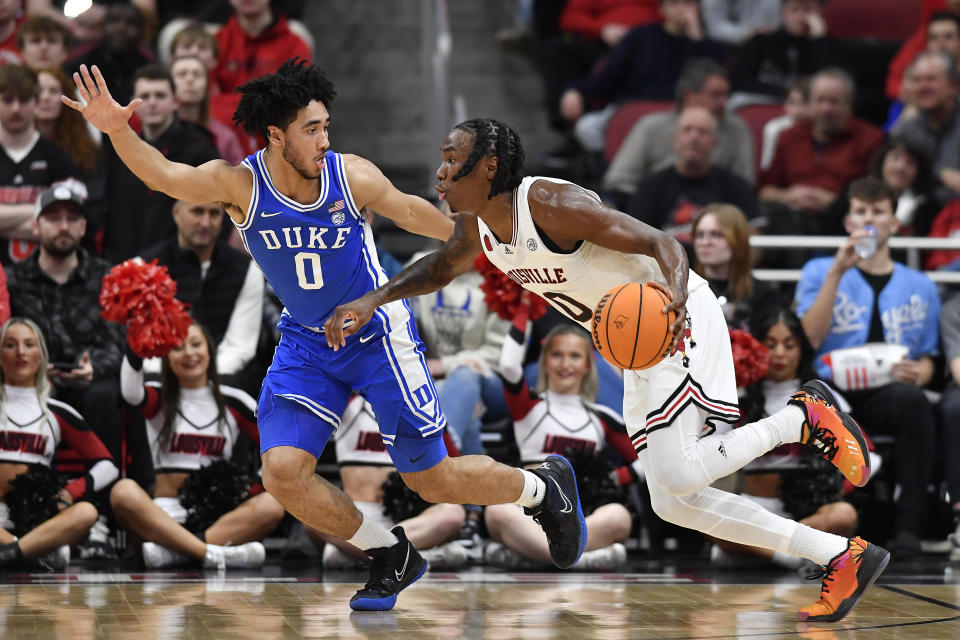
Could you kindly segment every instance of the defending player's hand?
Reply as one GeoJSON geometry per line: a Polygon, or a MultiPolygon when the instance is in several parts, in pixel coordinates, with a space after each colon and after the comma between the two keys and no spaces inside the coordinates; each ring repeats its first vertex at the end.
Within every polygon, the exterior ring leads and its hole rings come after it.
{"type": "Polygon", "coordinates": [[[663,308],[663,313],[668,314],[674,312],[677,314],[670,328],[673,337],[668,353],[674,353],[677,349],[684,336],[684,332],[686,317],[686,312],[685,305],[687,298],[687,293],[685,289],[670,284],[664,285],[650,280],[647,284],[660,290],[672,301],[663,308]]]}
{"type": "Polygon", "coordinates": [[[142,102],[139,98],[133,99],[125,108],[113,99],[108,89],[105,81],[99,69],[95,64],[92,68],[92,75],[85,65],[80,65],[80,71],[73,74],[79,95],[86,104],[80,103],[62,95],[61,100],[64,104],[78,111],[95,127],[102,132],[108,135],[126,126],[129,120],[142,102]]]}
{"type": "Polygon", "coordinates": [[[370,320],[378,305],[369,293],[353,301],[338,306],[324,324],[324,330],[328,345],[336,351],[346,344],[346,337],[355,333],[370,320]]]}

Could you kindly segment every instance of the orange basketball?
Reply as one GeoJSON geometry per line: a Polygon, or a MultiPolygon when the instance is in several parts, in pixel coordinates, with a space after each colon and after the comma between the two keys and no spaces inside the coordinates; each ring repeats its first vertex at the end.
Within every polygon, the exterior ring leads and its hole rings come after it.
{"type": "Polygon", "coordinates": [[[676,317],[676,313],[664,314],[661,309],[669,303],[668,297],[660,290],[649,285],[634,282],[619,286],[606,293],[597,304],[593,315],[592,330],[593,341],[598,351],[608,362],[622,369],[642,370],[653,366],[665,356],[670,343],[671,335],[669,329],[671,324],[676,317]]]}

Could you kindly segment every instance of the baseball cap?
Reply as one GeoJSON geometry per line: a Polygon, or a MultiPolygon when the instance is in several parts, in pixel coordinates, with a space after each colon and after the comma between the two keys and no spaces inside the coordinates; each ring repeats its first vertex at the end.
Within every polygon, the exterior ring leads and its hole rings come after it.
{"type": "Polygon", "coordinates": [[[78,180],[70,179],[55,184],[41,192],[36,200],[34,214],[35,218],[53,204],[62,202],[71,203],[78,210],[86,216],[87,212],[84,204],[87,194],[86,186],[78,180]]]}

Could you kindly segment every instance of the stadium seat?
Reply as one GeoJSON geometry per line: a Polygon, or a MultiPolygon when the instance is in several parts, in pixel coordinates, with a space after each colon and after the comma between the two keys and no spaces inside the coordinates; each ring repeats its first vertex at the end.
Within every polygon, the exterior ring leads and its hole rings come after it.
{"type": "Polygon", "coordinates": [[[833,0],[824,5],[823,11],[828,27],[828,34],[835,38],[848,39],[905,40],[920,26],[923,0],[833,0]]]}
{"type": "Polygon", "coordinates": [[[760,164],[762,143],[763,129],[766,123],[772,119],[780,116],[784,114],[784,108],[780,105],[758,104],[748,104],[739,108],[736,113],[747,125],[753,141],[755,162],[758,174],[760,170],[760,164]]]}
{"type": "Polygon", "coordinates": [[[606,164],[610,163],[626,137],[638,119],[649,113],[668,110],[674,108],[674,103],[665,101],[650,101],[640,100],[626,103],[619,107],[609,122],[605,134],[605,149],[604,153],[606,164]]]}

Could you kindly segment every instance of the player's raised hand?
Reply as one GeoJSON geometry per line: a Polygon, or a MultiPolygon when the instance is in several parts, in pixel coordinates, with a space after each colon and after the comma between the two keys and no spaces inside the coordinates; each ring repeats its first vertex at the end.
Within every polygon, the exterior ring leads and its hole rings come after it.
{"type": "Polygon", "coordinates": [[[133,99],[125,108],[113,99],[99,69],[95,64],[89,72],[86,65],[81,65],[79,72],[75,72],[73,76],[79,95],[85,104],[73,100],[62,95],[61,100],[64,104],[80,112],[92,125],[105,134],[110,134],[124,127],[143,100],[137,98],[133,99]]]}
{"type": "Polygon", "coordinates": [[[370,320],[378,305],[370,292],[355,300],[339,306],[334,311],[324,324],[324,330],[328,345],[335,351],[346,345],[345,337],[355,333],[370,320]]]}

